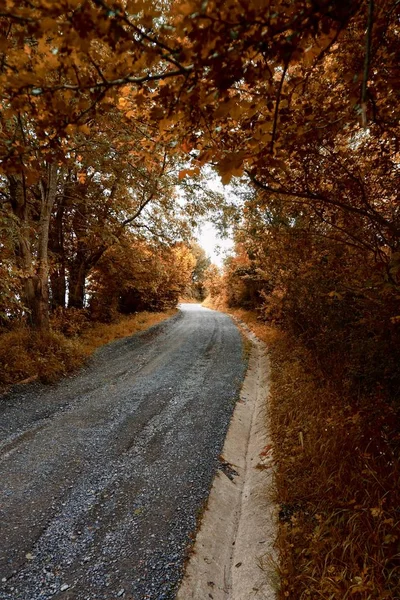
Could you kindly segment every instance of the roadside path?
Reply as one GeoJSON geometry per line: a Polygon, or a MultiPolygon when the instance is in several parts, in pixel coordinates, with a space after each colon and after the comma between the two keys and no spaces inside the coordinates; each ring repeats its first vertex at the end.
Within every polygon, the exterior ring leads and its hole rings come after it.
{"type": "Polygon", "coordinates": [[[177,316],[147,331],[105,346],[83,371],[53,386],[32,385],[19,387],[0,400],[0,600],[165,600],[174,598],[182,572],[186,550],[210,487],[229,422],[245,371],[240,333],[227,315],[186,303],[177,316]]]}

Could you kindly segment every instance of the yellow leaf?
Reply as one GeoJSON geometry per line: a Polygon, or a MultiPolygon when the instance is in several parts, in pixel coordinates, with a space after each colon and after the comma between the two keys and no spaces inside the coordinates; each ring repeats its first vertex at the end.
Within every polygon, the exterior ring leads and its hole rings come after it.
{"type": "Polygon", "coordinates": [[[200,171],[201,170],[197,167],[190,169],[185,169],[180,171],[178,176],[179,180],[183,180],[186,176],[186,175],[190,177],[193,176],[198,175],[200,171]]]}
{"type": "Polygon", "coordinates": [[[86,125],[82,125],[78,127],[79,131],[87,135],[91,134],[90,133],[90,129],[89,126],[85,124],[86,125]]]}
{"type": "Polygon", "coordinates": [[[75,133],[76,129],[76,125],[70,124],[66,126],[65,131],[67,135],[73,135],[75,133]]]}
{"type": "Polygon", "coordinates": [[[178,178],[180,181],[184,179],[188,173],[189,170],[188,169],[184,169],[179,172],[178,178]]]}
{"type": "Polygon", "coordinates": [[[186,139],[182,144],[182,150],[187,153],[191,152],[192,146],[186,139]]]}
{"type": "Polygon", "coordinates": [[[166,130],[171,124],[171,120],[166,118],[159,120],[159,128],[160,132],[162,132],[166,130]]]}
{"type": "MultiPolygon", "coordinates": [[[[122,96],[124,97],[128,96],[132,89],[132,87],[128,85],[127,85],[121,88],[121,90],[122,96]]],[[[121,98],[120,99],[121,101],[121,98]]]]}
{"type": "Polygon", "coordinates": [[[384,539],[383,543],[386,544],[392,543],[398,540],[398,536],[390,534],[389,534],[385,536],[384,539]]]}
{"type": "Polygon", "coordinates": [[[183,4],[181,4],[176,6],[176,11],[179,15],[186,16],[191,14],[195,12],[196,10],[196,6],[191,2],[187,2],[183,4]]]}

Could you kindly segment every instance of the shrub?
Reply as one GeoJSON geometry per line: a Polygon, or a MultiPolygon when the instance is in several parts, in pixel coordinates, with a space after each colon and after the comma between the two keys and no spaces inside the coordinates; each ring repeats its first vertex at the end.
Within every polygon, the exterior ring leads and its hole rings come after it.
{"type": "Polygon", "coordinates": [[[0,362],[2,366],[0,374],[0,384],[4,385],[11,384],[37,377],[43,382],[52,382],[81,365],[86,355],[84,350],[77,341],[69,340],[60,333],[52,331],[44,333],[35,332],[24,327],[20,327],[12,331],[0,334],[0,362]]]}

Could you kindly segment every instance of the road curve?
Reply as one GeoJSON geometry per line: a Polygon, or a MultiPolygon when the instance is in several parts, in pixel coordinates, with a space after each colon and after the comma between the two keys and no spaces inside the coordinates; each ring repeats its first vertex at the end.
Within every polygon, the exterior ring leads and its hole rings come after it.
{"type": "Polygon", "coordinates": [[[197,518],[207,496],[231,415],[245,371],[240,333],[228,316],[191,304],[183,304],[177,316],[147,331],[105,346],[79,374],[52,386],[34,385],[20,386],[0,399],[0,599],[5,600],[151,600],[173,599],[181,576],[188,545],[193,535],[197,518]]]}

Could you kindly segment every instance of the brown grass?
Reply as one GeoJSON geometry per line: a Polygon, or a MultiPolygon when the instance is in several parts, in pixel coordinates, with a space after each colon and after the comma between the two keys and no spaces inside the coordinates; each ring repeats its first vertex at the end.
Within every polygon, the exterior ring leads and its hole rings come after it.
{"type": "Polygon", "coordinates": [[[150,312],[144,311],[130,316],[122,317],[118,322],[109,324],[97,323],[91,325],[82,335],[80,341],[87,354],[92,354],[97,348],[117,339],[125,337],[149,328],[176,314],[177,309],[173,308],[163,312],[150,312]]]}
{"type": "Polygon", "coordinates": [[[32,331],[25,327],[20,327],[12,331],[0,335],[0,385],[6,385],[25,382],[25,380],[39,379],[45,382],[52,382],[63,375],[79,367],[85,359],[86,355],[78,340],[68,339],[62,334],[54,331],[40,334],[32,331]]]}
{"type": "Polygon", "coordinates": [[[225,298],[221,296],[218,296],[214,297],[208,296],[201,304],[207,308],[209,308],[215,310],[220,310],[224,312],[229,312],[229,310],[227,306],[225,298]]]}
{"type": "Polygon", "coordinates": [[[282,582],[281,598],[305,599],[318,598],[329,600],[394,600],[400,597],[399,513],[400,499],[399,461],[396,452],[396,431],[392,410],[380,399],[343,398],[321,380],[309,354],[290,339],[283,336],[276,340],[271,349],[272,380],[271,385],[271,422],[275,453],[278,466],[276,479],[277,499],[281,506],[278,548],[280,553],[282,582]]]}
{"type": "Polygon", "coordinates": [[[269,345],[271,362],[271,398],[270,421],[276,463],[275,494],[280,507],[277,545],[281,585],[278,598],[295,600],[400,600],[400,502],[399,433],[393,410],[380,398],[345,398],[323,380],[310,354],[294,340],[258,320],[256,314],[241,310],[227,310],[248,324],[257,336],[269,345]]]}
{"type": "Polygon", "coordinates": [[[90,355],[98,348],[114,340],[125,337],[146,329],[170,317],[175,313],[176,308],[165,312],[141,312],[132,316],[122,317],[118,322],[109,324],[97,323],[91,323],[77,314],[62,320],[58,317],[53,323],[53,327],[57,326],[65,332],[53,330],[47,333],[40,334],[22,326],[11,331],[0,334],[0,385],[3,386],[38,379],[44,382],[54,382],[64,375],[79,368],[90,355]]]}
{"type": "Polygon", "coordinates": [[[201,300],[200,300],[190,297],[183,296],[179,298],[179,302],[182,303],[198,304],[200,303],[201,305],[201,300]]]}

